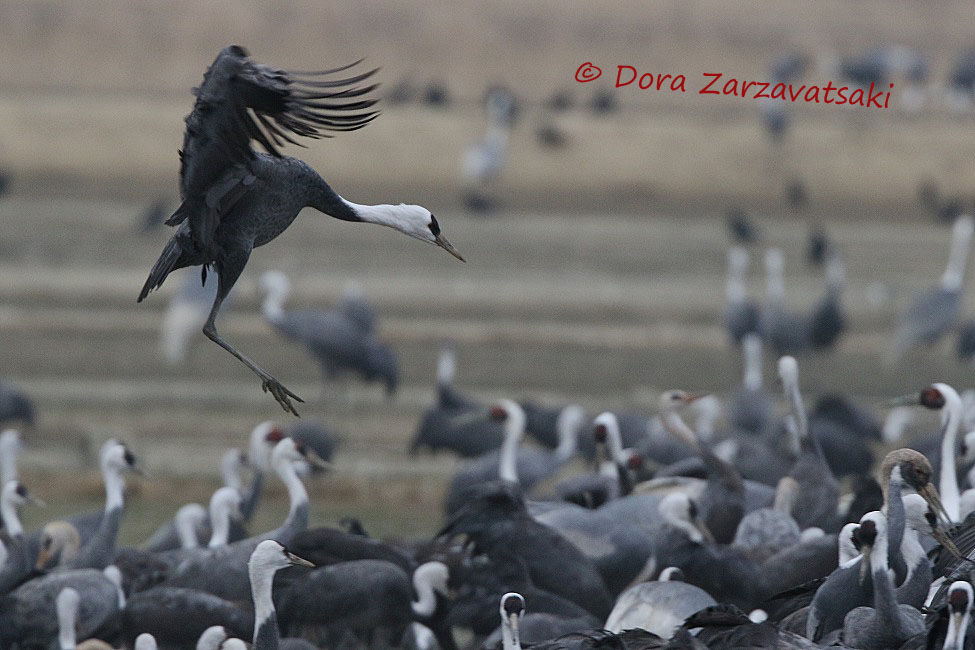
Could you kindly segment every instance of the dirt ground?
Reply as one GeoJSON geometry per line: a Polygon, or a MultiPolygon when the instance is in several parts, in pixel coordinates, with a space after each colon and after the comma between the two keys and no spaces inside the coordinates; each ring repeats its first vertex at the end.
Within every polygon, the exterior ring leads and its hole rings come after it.
{"type": "MultiPolygon", "coordinates": [[[[33,524],[99,501],[101,488],[92,467],[96,446],[109,435],[125,438],[144,462],[148,476],[133,479],[124,540],[135,543],[182,502],[207,499],[222,448],[242,444],[257,421],[285,416],[241,365],[198,335],[186,364],[168,368],[157,351],[159,326],[177,277],[140,306],[134,298],[168,233],[139,233],[140,213],[158,196],[176,206],[176,154],[193,87],[218,48],[231,42],[246,44],[258,60],[294,68],[329,66],[365,55],[385,86],[442,80],[456,100],[448,109],[386,103],[382,117],[362,131],[288,150],[312,164],[344,195],[357,202],[413,201],[431,208],[468,264],[388,231],[342,223],[308,211],[280,239],[255,252],[221,330],[308,401],[301,414],[324,419],[345,435],[335,471],[310,487],[316,523],[354,513],[380,534],[423,534],[437,527],[442,489],[456,462],[404,453],[422,408],[431,401],[436,351],[445,340],[457,343],[460,386],[482,397],[529,396],[552,403],[577,401],[593,411],[623,405],[651,412],[656,392],[674,386],[725,394],[738,383],[739,363],[719,324],[727,243],[722,214],[731,203],[748,207],[764,234],[752,257],[752,295],[762,296],[761,252],[772,244],[785,249],[790,304],[807,309],[822,291],[823,278],[803,261],[807,234],[812,225],[823,226],[848,261],[851,330],[833,353],[801,359],[802,383],[810,398],[829,390],[855,394],[883,415],[883,399],[940,379],[968,387],[972,371],[953,360],[953,338],[893,366],[882,362],[896,319],[915,291],[937,281],[947,257],[948,229],[919,210],[917,183],[935,178],[946,191],[975,195],[973,119],[932,103],[913,113],[796,104],[784,144],[770,146],[753,100],[619,88],[620,112],[598,117],[580,108],[551,119],[567,134],[567,147],[553,152],[537,145],[533,130],[547,119],[540,102],[564,88],[581,104],[594,90],[572,80],[580,63],[593,60],[611,80],[617,64],[687,76],[689,91],[700,87],[703,70],[762,79],[773,56],[789,49],[850,55],[891,41],[925,50],[938,81],[970,38],[967,2],[913,5],[782,2],[770,13],[762,3],[497,2],[479,3],[389,2],[379,8],[298,1],[266,10],[246,3],[0,2],[0,167],[12,174],[11,192],[0,199],[0,373],[35,395],[41,419],[22,462],[25,482],[52,506],[27,518],[33,524]],[[279,339],[260,317],[257,276],[272,267],[286,271],[296,287],[287,307],[329,307],[351,279],[381,311],[381,331],[400,355],[403,377],[396,397],[387,401],[376,386],[338,385],[323,396],[317,370],[301,349],[279,339]],[[512,136],[508,165],[491,189],[503,209],[489,218],[465,213],[460,159],[485,126],[478,102],[488,84],[503,80],[529,103],[512,136]],[[795,176],[807,184],[811,205],[800,213],[786,208],[783,186],[795,176]]],[[[261,511],[260,526],[281,518],[281,491],[261,511]]],[[[829,79],[813,70],[810,84],[829,79]]]]}

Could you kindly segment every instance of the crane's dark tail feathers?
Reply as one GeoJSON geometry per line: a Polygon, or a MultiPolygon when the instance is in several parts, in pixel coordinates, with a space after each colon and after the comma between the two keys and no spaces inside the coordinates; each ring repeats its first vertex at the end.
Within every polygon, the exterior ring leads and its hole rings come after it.
{"type": "Polygon", "coordinates": [[[184,255],[184,251],[177,237],[173,236],[168,242],[159,258],[153,266],[136,302],[141,302],[150,292],[160,287],[170,272],[185,265],[181,262],[184,255]]]}

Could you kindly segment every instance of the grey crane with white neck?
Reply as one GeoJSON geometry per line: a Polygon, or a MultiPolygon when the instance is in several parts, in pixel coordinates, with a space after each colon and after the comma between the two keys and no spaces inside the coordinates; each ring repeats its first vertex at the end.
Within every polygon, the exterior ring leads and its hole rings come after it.
{"type": "Polygon", "coordinates": [[[843,627],[843,641],[850,646],[867,650],[879,650],[898,647],[910,638],[924,630],[923,616],[914,607],[898,604],[894,587],[888,572],[887,521],[881,512],[872,512],[862,517],[857,534],[864,548],[864,568],[868,563],[872,579],[873,607],[856,607],[845,616],[843,627]]]}
{"type": "Polygon", "coordinates": [[[40,504],[41,502],[30,495],[24,485],[15,479],[5,483],[0,491],[0,519],[8,536],[3,545],[5,556],[0,561],[0,595],[7,593],[29,575],[33,567],[33,561],[17,509],[28,503],[40,504]]]}
{"type": "Polygon", "coordinates": [[[559,446],[553,451],[537,449],[521,449],[520,444],[524,436],[526,419],[524,411],[516,401],[504,399],[491,408],[488,415],[491,419],[502,423],[504,430],[504,438],[500,449],[486,453],[469,462],[457,472],[451,481],[446,500],[446,513],[455,513],[463,504],[466,496],[475,485],[498,479],[520,485],[526,490],[556,473],[575,453],[579,432],[584,423],[584,412],[580,407],[571,405],[564,408],[560,415],[557,427],[559,434],[559,446]]]}
{"type": "Polygon", "coordinates": [[[53,572],[21,584],[0,601],[0,647],[7,648],[27,642],[38,645],[48,642],[55,642],[59,635],[58,622],[55,613],[55,602],[59,593],[67,587],[74,589],[80,597],[80,609],[78,613],[76,631],[78,638],[87,639],[101,635],[114,634],[118,622],[119,610],[118,586],[102,571],[91,569],[78,569],[53,572]]]}
{"type": "Polygon", "coordinates": [[[166,224],[178,227],[150,272],[137,300],[141,302],[151,290],[159,288],[172,271],[190,266],[212,266],[217,274],[218,292],[202,332],[258,375],[263,389],[270,392],[284,410],[297,414],[292,400],[302,400],[261,367],[251,361],[216,332],[215,319],[222,304],[242,272],[254,248],[266,244],[287,229],[304,207],[311,207],[337,219],[385,225],[414,238],[440,246],[459,259],[464,259],[442,235],[439,224],[429,210],[417,205],[359,205],[342,198],[307,163],[280,154],[277,147],[297,136],[321,137],[333,132],[362,128],[378,114],[369,110],[377,101],[367,98],[376,85],[361,86],[375,71],[338,79],[330,76],[353,66],[316,73],[299,73],[271,68],[251,60],[244,48],[234,45],[224,48],[209,67],[196,93],[195,107],[186,119],[186,131],[180,157],[180,186],[182,203],[166,224]],[[249,144],[255,139],[268,153],[256,153],[249,144]]]}
{"type": "Polygon", "coordinates": [[[330,380],[339,374],[349,372],[357,374],[366,382],[379,381],[384,384],[388,395],[395,393],[399,375],[399,365],[395,352],[370,329],[363,329],[361,322],[341,309],[323,310],[310,309],[284,310],[284,303],[290,291],[290,282],[281,271],[267,271],[261,277],[260,283],[264,296],[262,311],[265,320],[284,337],[304,345],[320,367],[325,390],[330,380]]]}
{"type": "Polygon", "coordinates": [[[256,546],[251,554],[247,564],[255,617],[253,644],[253,650],[279,650],[280,638],[274,603],[272,599],[272,586],[274,575],[278,570],[290,566],[301,566],[312,567],[311,563],[289,552],[283,545],[272,539],[266,539],[256,546]]]}
{"type": "Polygon", "coordinates": [[[957,218],[953,227],[950,253],[946,269],[937,285],[918,293],[898,325],[895,334],[895,343],[893,351],[893,359],[899,359],[911,347],[918,344],[929,344],[935,342],[954,324],[960,309],[965,273],[973,234],[975,234],[975,221],[971,216],[963,215],[957,218]]]}
{"type": "MultiPolygon", "coordinates": [[[[115,557],[117,538],[124,509],[124,474],[137,470],[135,457],[125,445],[110,439],[103,445],[100,461],[103,477],[105,482],[106,498],[105,505],[101,520],[97,529],[87,542],[83,541],[77,556],[65,566],[72,569],[90,568],[103,569],[113,562],[115,557]]],[[[42,548],[37,558],[39,563],[43,553],[42,548]]]]}
{"type": "Polygon", "coordinates": [[[784,356],[779,359],[778,371],[785,395],[790,405],[790,417],[786,422],[792,436],[792,452],[795,462],[788,475],[798,482],[799,488],[791,514],[802,529],[813,526],[829,530],[835,522],[839,492],[838,484],[827,463],[817,439],[809,434],[808,421],[799,386],[798,364],[792,356],[784,356]]]}

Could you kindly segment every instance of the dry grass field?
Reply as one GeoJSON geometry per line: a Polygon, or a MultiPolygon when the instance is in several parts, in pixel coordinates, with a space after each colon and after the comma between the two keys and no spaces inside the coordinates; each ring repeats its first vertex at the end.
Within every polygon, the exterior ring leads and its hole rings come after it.
{"type": "MultiPolygon", "coordinates": [[[[344,195],[357,202],[411,201],[429,206],[469,264],[385,230],[344,224],[308,211],[280,238],[255,253],[220,329],[308,401],[301,414],[324,419],[346,436],[334,472],[311,486],[315,522],[355,513],[380,534],[431,532],[454,460],[405,456],[420,410],[431,401],[436,352],[445,340],[458,344],[459,385],[483,397],[530,396],[555,403],[573,399],[594,410],[623,405],[650,412],[656,391],[675,386],[725,393],[738,382],[738,360],[719,327],[726,245],[723,210],[733,202],[753,210],[769,244],[785,248],[791,304],[807,308],[820,293],[823,279],[803,264],[808,226],[821,223],[847,256],[852,328],[833,354],[802,359],[803,385],[811,397],[828,390],[856,393],[881,410],[882,399],[940,378],[971,386],[971,371],[953,360],[950,340],[892,367],[881,363],[897,316],[914,291],[937,281],[947,255],[948,230],[918,210],[915,194],[919,181],[933,177],[948,191],[975,194],[975,121],[930,104],[917,114],[796,104],[793,129],[777,151],[769,147],[752,100],[620,88],[621,112],[600,118],[580,110],[559,118],[570,144],[556,153],[540,149],[533,139],[542,100],[561,88],[583,101],[593,90],[571,80],[580,63],[594,60],[611,81],[617,64],[687,76],[689,92],[700,88],[703,70],[762,80],[771,57],[790,48],[852,55],[870,46],[895,43],[924,49],[939,80],[971,37],[968,2],[778,2],[773,13],[761,2],[475,2],[291,3],[82,1],[69,3],[0,0],[0,167],[13,174],[11,192],[0,200],[0,373],[35,395],[41,418],[22,463],[25,482],[52,505],[28,518],[34,524],[100,499],[93,452],[108,435],[125,438],[144,461],[147,477],[130,480],[132,509],[122,535],[133,543],[185,501],[207,499],[222,447],[244,444],[250,428],[263,419],[286,417],[242,366],[200,336],[186,365],[168,368],[157,353],[158,327],[177,278],[140,306],[134,298],[168,233],[139,234],[136,219],[157,195],[176,201],[177,154],[193,87],[220,46],[239,41],[259,60],[291,68],[327,67],[366,55],[387,89],[402,80],[443,81],[457,99],[452,107],[390,106],[368,129],[287,151],[310,162],[344,195]],[[260,318],[256,277],[272,267],[286,271],[296,285],[288,307],[329,307],[349,280],[358,282],[382,314],[381,329],[402,358],[401,390],[388,402],[376,387],[338,386],[323,400],[316,368],[298,348],[280,340],[260,318]],[[509,163],[495,187],[505,209],[487,219],[465,214],[460,202],[462,152],[484,129],[479,100],[488,84],[502,80],[532,103],[512,136],[509,163]],[[794,175],[806,182],[812,203],[803,215],[786,210],[782,187],[794,175]],[[881,285],[891,300],[871,301],[881,285]]],[[[276,492],[260,513],[262,526],[280,518],[282,494],[276,492]]],[[[752,289],[762,295],[757,247],[752,289]]]]}

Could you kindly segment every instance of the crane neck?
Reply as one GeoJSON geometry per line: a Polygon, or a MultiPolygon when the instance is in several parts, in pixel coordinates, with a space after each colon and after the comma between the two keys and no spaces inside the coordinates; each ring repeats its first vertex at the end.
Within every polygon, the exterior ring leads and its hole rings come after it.
{"type": "Polygon", "coordinates": [[[121,612],[124,608],[126,603],[126,598],[124,590],[122,586],[122,577],[118,566],[113,564],[106,567],[103,571],[103,573],[108,580],[112,583],[115,588],[116,592],[118,610],[121,612]]]}
{"type": "Polygon", "coordinates": [[[955,451],[957,444],[957,436],[961,425],[962,413],[962,403],[958,394],[952,387],[942,383],[934,384],[945,398],[945,404],[941,410],[942,437],[941,446],[941,471],[939,481],[939,490],[942,502],[949,517],[954,522],[959,521],[960,507],[960,490],[958,484],[955,451]]]}
{"type": "Polygon", "coordinates": [[[798,482],[794,479],[788,476],[782,478],[778,483],[775,494],[773,505],[773,509],[784,514],[791,515],[798,493],[799,487],[798,482]]]}
{"type": "Polygon", "coordinates": [[[244,491],[240,472],[241,468],[240,453],[236,448],[227,452],[221,463],[221,475],[224,485],[234,489],[242,494],[244,491]]]}
{"type": "Polygon", "coordinates": [[[116,509],[121,509],[124,505],[124,488],[125,484],[122,475],[121,469],[114,465],[110,464],[103,469],[103,477],[106,493],[105,512],[107,513],[116,509]]]}
{"type": "Polygon", "coordinates": [[[428,618],[432,616],[436,610],[437,603],[435,590],[431,581],[421,565],[414,572],[412,582],[418,598],[410,604],[415,615],[421,618],[428,618]]]}
{"type": "Polygon", "coordinates": [[[315,176],[308,184],[310,195],[306,204],[334,218],[346,221],[371,223],[390,227],[408,234],[414,234],[416,223],[412,217],[416,217],[419,206],[402,204],[379,204],[375,205],[359,204],[346,200],[337,193],[315,172],[309,168],[309,172],[315,176]]]}
{"type": "Polygon", "coordinates": [[[8,481],[17,480],[18,476],[17,463],[17,459],[21,446],[19,434],[15,430],[9,429],[0,433],[0,486],[5,485],[8,481]]]}
{"type": "Polygon", "coordinates": [[[606,448],[609,459],[616,463],[625,465],[627,460],[624,451],[618,419],[614,415],[605,419],[605,425],[607,434],[606,439],[606,448]]]}
{"type": "Polygon", "coordinates": [[[272,584],[276,569],[258,564],[253,564],[248,567],[250,580],[252,587],[252,595],[254,607],[254,631],[253,646],[254,650],[275,650],[279,644],[279,635],[277,627],[276,614],[272,596],[272,584]]]}
{"type": "Polygon", "coordinates": [[[216,498],[211,501],[209,512],[212,530],[211,537],[208,543],[208,548],[216,548],[225,546],[229,543],[230,525],[230,509],[228,504],[220,498],[216,498]]]}
{"type": "Polygon", "coordinates": [[[783,270],[783,263],[781,254],[775,251],[769,251],[766,256],[766,301],[771,304],[783,304],[785,300],[785,292],[783,270]]]}
{"type": "MultiPolygon", "coordinates": [[[[294,462],[289,459],[282,458],[277,463],[275,469],[282,481],[285,485],[289,496],[289,501],[290,505],[289,510],[288,521],[291,522],[298,516],[300,511],[304,511],[306,517],[307,516],[308,494],[294,466],[294,462]]],[[[306,526],[302,525],[301,530],[306,526]]]]}
{"type": "Polygon", "coordinates": [[[694,451],[700,451],[701,445],[695,434],[678,413],[673,409],[669,408],[664,411],[662,418],[665,428],[672,434],[694,451]]]}
{"type": "Polygon", "coordinates": [[[556,424],[558,439],[558,444],[554,452],[557,462],[561,465],[567,462],[574,456],[576,451],[579,431],[582,427],[585,415],[581,407],[573,404],[564,408],[559,415],[556,424]]]}
{"type": "Polygon", "coordinates": [[[901,581],[907,574],[910,569],[903,555],[903,550],[906,528],[906,512],[903,494],[904,485],[900,467],[895,465],[891,470],[889,478],[883,489],[884,497],[882,511],[886,518],[886,537],[888,552],[888,566],[893,569],[896,577],[901,581]]]}
{"type": "Polygon", "coordinates": [[[504,423],[504,435],[499,460],[499,479],[506,482],[518,483],[517,460],[519,445],[524,434],[525,418],[523,413],[512,409],[504,423]]]}
{"type": "Polygon", "coordinates": [[[744,367],[743,383],[746,390],[753,391],[757,391],[762,389],[762,346],[760,338],[755,333],[748,333],[742,340],[742,344],[744,367]]]}
{"type": "Polygon", "coordinates": [[[912,526],[906,526],[903,535],[900,549],[902,557],[906,565],[906,575],[903,581],[907,581],[910,578],[914,571],[926,558],[926,554],[921,543],[919,532],[912,526]]]}
{"type": "Polygon", "coordinates": [[[946,269],[941,279],[942,288],[957,291],[961,289],[965,273],[973,231],[972,218],[964,216],[958,218],[953,229],[951,248],[946,269]]]}
{"type": "Polygon", "coordinates": [[[801,444],[806,440],[808,433],[808,422],[797,379],[790,378],[785,387],[786,395],[789,401],[791,424],[787,418],[786,430],[790,437],[790,445],[792,453],[797,457],[801,451],[801,444]]]}
{"type": "Polygon", "coordinates": [[[0,499],[0,518],[8,534],[12,537],[22,535],[24,531],[17,509],[17,505],[14,500],[16,493],[15,488],[17,483],[13,482],[9,482],[3,485],[2,496],[0,499]]]}
{"type": "Polygon", "coordinates": [[[56,611],[59,629],[58,638],[60,650],[75,650],[76,646],[76,633],[75,628],[77,616],[77,602],[72,603],[63,597],[56,600],[56,611]]]}
{"type": "Polygon", "coordinates": [[[746,297],[745,279],[748,261],[747,254],[744,249],[738,248],[734,248],[729,251],[728,260],[728,273],[725,287],[726,301],[729,303],[735,303],[744,301],[746,297]]]}
{"type": "Polygon", "coordinates": [[[180,547],[184,549],[199,548],[199,541],[197,537],[196,527],[205,512],[200,504],[192,503],[181,507],[176,514],[174,523],[177,535],[180,541],[180,547]]]}
{"type": "Polygon", "coordinates": [[[872,575],[873,595],[873,603],[877,616],[878,623],[886,629],[893,631],[902,631],[903,625],[895,591],[888,568],[888,542],[885,526],[878,525],[876,538],[870,556],[870,567],[872,575]]]}
{"type": "Polygon", "coordinates": [[[453,384],[456,371],[456,357],[453,348],[444,348],[439,355],[437,364],[436,379],[438,386],[449,386],[453,384]]]}
{"type": "Polygon", "coordinates": [[[262,303],[262,312],[266,320],[272,324],[276,324],[282,322],[284,318],[284,303],[287,298],[287,291],[282,288],[273,288],[268,290],[262,303]]]}

